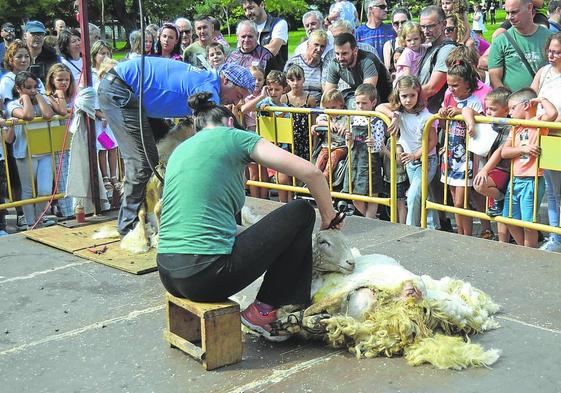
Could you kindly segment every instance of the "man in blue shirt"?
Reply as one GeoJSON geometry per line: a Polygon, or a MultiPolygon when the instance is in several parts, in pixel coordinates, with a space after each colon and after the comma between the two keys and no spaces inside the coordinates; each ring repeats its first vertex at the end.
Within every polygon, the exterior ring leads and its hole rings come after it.
{"type": "Polygon", "coordinates": [[[125,174],[124,193],[118,219],[118,231],[124,235],[133,229],[138,219],[137,215],[145,196],[146,185],[152,173],[147,157],[154,166],[158,163],[158,155],[153,131],[147,118],[169,118],[190,116],[192,112],[187,103],[190,96],[196,93],[206,91],[211,93],[216,104],[237,104],[255,89],[255,81],[248,69],[234,64],[226,64],[215,71],[199,70],[185,63],[158,57],[145,57],[144,65],[143,130],[141,130],[138,116],[139,106],[140,69],[141,59],[137,58],[120,63],[106,74],[100,83],[98,90],[100,108],[114,133],[125,163],[125,174]],[[141,132],[143,131],[146,154],[142,145],[141,132]]]}
{"type": "Polygon", "coordinates": [[[367,20],[366,24],[359,26],[356,30],[355,34],[357,42],[369,44],[375,48],[379,59],[383,59],[383,47],[385,42],[395,38],[396,34],[391,25],[389,24],[384,24],[383,22],[387,17],[388,6],[385,0],[368,0],[364,4],[367,15],[367,20]]]}

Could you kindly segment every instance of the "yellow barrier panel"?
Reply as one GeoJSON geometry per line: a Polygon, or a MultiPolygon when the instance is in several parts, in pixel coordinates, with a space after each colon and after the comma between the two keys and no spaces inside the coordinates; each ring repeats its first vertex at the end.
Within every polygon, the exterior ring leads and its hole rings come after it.
{"type": "MultiPolygon", "coordinates": [[[[451,120],[464,121],[463,116],[459,115],[449,118],[444,118],[436,114],[427,120],[423,131],[422,148],[422,162],[421,227],[427,228],[427,210],[431,209],[470,217],[493,221],[524,228],[561,234],[561,227],[555,227],[535,222],[537,218],[537,193],[538,181],[535,182],[533,214],[534,222],[529,222],[511,218],[512,214],[512,192],[509,202],[509,217],[496,216],[492,217],[482,212],[469,210],[467,203],[467,191],[464,200],[464,207],[460,208],[447,205],[446,194],[444,204],[440,204],[433,201],[428,201],[428,130],[432,128],[435,121],[440,120],[451,120]]],[[[561,136],[541,136],[538,140],[543,152],[539,157],[535,179],[537,179],[539,168],[561,170],[561,136]]],[[[539,129],[546,129],[561,130],[561,123],[516,119],[496,118],[481,116],[474,116],[477,123],[510,125],[531,127],[539,129]]],[[[510,186],[512,190],[513,173],[511,160],[510,186]]],[[[466,135],[466,151],[470,138],[466,135]]],[[[447,159],[443,167],[447,170],[447,159]]],[[[447,152],[447,143],[445,149],[447,152]]]]}
{"type": "MultiPolygon", "coordinates": [[[[396,138],[391,136],[390,194],[388,198],[372,196],[372,158],[369,154],[369,185],[368,196],[352,194],[352,185],[349,185],[349,193],[333,192],[333,186],[331,152],[331,116],[349,116],[348,122],[350,122],[350,116],[356,116],[375,117],[381,119],[388,128],[391,120],[383,114],[372,111],[342,110],[328,110],[304,108],[280,107],[265,107],[258,110],[257,133],[266,139],[274,143],[285,143],[291,145],[291,150],[294,154],[294,130],[292,116],[296,114],[308,115],[308,137],[311,160],[313,146],[311,130],[313,116],[319,114],[328,114],[328,130],[327,134],[329,177],[329,183],[332,197],[354,201],[359,201],[369,203],[376,203],[390,207],[390,222],[397,222],[397,208],[396,155],[396,138]],[[276,113],[291,114],[290,118],[278,117],[276,113]],[[260,112],[267,112],[273,116],[260,116],[260,112]]],[[[248,180],[247,185],[305,194],[309,194],[308,188],[287,185],[248,180]]],[[[347,146],[350,163],[352,162],[350,146],[347,146]]],[[[371,125],[369,121],[368,126],[368,137],[371,137],[371,125]]],[[[349,166],[347,176],[352,179],[352,170],[349,166]]]]}
{"type": "MultiPolygon", "coordinates": [[[[54,154],[63,150],[68,150],[70,147],[70,136],[67,136],[66,142],[63,146],[66,129],[66,125],[59,125],[61,121],[65,121],[68,117],[56,116],[52,120],[46,121],[42,118],[36,118],[28,122],[21,120],[14,121],[10,120],[6,121],[6,126],[22,125],[27,139],[28,156],[47,154],[51,154],[53,161],[53,172],[55,169],[54,160],[54,154]],[[50,124],[58,124],[53,126],[50,124]]],[[[7,203],[0,203],[0,209],[4,209],[37,203],[44,202],[51,200],[51,195],[48,196],[36,197],[35,182],[32,182],[32,193],[35,197],[25,200],[13,201],[13,194],[11,184],[11,176],[7,162],[7,160],[4,160],[8,189],[8,199],[12,201],[7,203]]],[[[52,196],[53,200],[60,199],[65,197],[64,193],[58,193],[52,196]]],[[[7,152],[4,140],[2,140],[2,147],[5,158],[7,152]]],[[[30,161],[30,173],[32,172],[31,163],[30,161]]]]}

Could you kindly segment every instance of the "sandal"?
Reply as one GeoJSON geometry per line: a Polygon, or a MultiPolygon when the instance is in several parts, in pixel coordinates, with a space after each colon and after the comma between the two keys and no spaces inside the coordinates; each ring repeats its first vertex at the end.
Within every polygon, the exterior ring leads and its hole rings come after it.
{"type": "Polygon", "coordinates": [[[107,195],[108,199],[111,199],[113,192],[113,187],[110,181],[109,177],[105,176],[103,178],[104,189],[105,188],[107,195]]]}
{"type": "Polygon", "coordinates": [[[116,176],[110,178],[110,183],[114,190],[120,195],[122,194],[123,190],[123,184],[121,181],[120,182],[116,176]]]}
{"type": "Polygon", "coordinates": [[[488,229],[486,229],[480,233],[480,238],[487,240],[493,240],[495,239],[495,235],[493,231],[488,229]]]}

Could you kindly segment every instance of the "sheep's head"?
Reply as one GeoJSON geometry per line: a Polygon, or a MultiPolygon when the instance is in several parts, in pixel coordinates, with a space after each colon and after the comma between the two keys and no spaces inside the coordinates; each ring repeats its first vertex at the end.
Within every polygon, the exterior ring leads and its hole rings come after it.
{"type": "Polygon", "coordinates": [[[352,272],[355,264],[354,257],[349,246],[346,237],[338,230],[323,230],[318,232],[313,235],[313,246],[314,256],[313,267],[315,272],[339,272],[344,274],[348,274],[352,272]]]}

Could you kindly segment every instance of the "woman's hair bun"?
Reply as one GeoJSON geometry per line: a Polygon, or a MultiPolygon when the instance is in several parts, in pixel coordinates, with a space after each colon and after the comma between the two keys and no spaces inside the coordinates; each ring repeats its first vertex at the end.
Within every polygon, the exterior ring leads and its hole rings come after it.
{"type": "Polygon", "coordinates": [[[188,102],[189,107],[193,110],[193,114],[196,115],[197,113],[207,111],[217,106],[212,100],[212,94],[209,92],[201,92],[192,95],[189,97],[188,102]]]}

